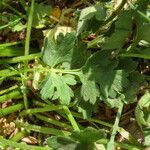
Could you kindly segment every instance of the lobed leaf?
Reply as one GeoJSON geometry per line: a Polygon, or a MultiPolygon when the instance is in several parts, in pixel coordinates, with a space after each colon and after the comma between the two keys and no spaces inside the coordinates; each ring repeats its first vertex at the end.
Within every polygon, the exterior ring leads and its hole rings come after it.
{"type": "Polygon", "coordinates": [[[75,42],[76,36],[75,38],[75,33],[71,32],[73,33],[67,33],[65,36],[62,34],[59,35],[56,41],[55,40],[46,38],[44,45],[43,51],[43,55],[42,58],[45,63],[50,66],[53,67],[56,65],[58,65],[60,63],[66,62],[70,62],[72,58],[72,55],[75,42]]]}
{"type": "Polygon", "coordinates": [[[46,23],[46,16],[50,16],[52,9],[53,8],[49,5],[47,5],[40,3],[41,4],[35,3],[34,8],[33,18],[33,22],[32,26],[39,29],[40,28],[41,28],[45,27],[46,23]]]}
{"type": "Polygon", "coordinates": [[[74,80],[74,76],[70,75],[59,75],[53,72],[49,73],[46,77],[46,78],[41,85],[41,92],[40,92],[42,96],[42,99],[46,99],[50,98],[55,99],[60,99],[60,100],[63,104],[67,104],[68,105],[70,101],[72,96],[74,95],[72,89],[68,86],[73,85],[77,84],[76,83],[75,78],[74,80]]]}
{"type": "Polygon", "coordinates": [[[115,60],[111,61],[111,52],[105,51],[101,51],[92,55],[88,60],[82,70],[79,76],[82,83],[81,90],[81,94],[84,99],[89,102],[94,104],[96,101],[97,97],[99,97],[103,99],[107,99],[108,97],[115,98],[119,93],[123,92],[123,89],[128,86],[128,84],[127,73],[126,73],[122,70],[115,70],[115,69],[117,66],[117,61],[115,60]]]}
{"type": "Polygon", "coordinates": [[[78,35],[87,29],[90,28],[92,28],[92,25],[96,24],[96,20],[97,20],[98,21],[104,21],[106,16],[106,12],[105,8],[98,4],[94,6],[91,6],[87,7],[82,10],[81,11],[77,27],[77,35],[78,35]],[[90,26],[89,28],[89,23],[92,23],[91,20],[92,19],[94,18],[96,19],[94,22],[94,24],[90,24],[90,26]]]}
{"type": "Polygon", "coordinates": [[[87,149],[85,150],[92,149],[96,149],[95,145],[94,143],[98,140],[105,137],[106,135],[104,131],[105,130],[97,130],[91,127],[89,127],[79,132],[74,132],[68,137],[57,136],[57,137],[55,136],[48,138],[47,142],[49,147],[51,147],[57,150],[80,150],[87,149]]]}
{"type": "Polygon", "coordinates": [[[115,31],[110,37],[106,37],[103,44],[101,45],[102,49],[119,49],[123,48],[124,45],[126,40],[128,37],[131,31],[132,27],[132,12],[130,11],[122,11],[122,12],[118,17],[118,19],[115,24],[115,31]]]}

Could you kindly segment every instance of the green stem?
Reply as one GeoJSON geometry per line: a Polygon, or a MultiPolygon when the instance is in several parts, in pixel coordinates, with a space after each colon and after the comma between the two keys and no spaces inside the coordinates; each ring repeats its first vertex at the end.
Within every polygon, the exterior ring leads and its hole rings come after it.
{"type": "MultiPolygon", "coordinates": [[[[123,129],[124,128],[119,127],[118,130],[118,131],[121,135],[123,137],[129,141],[131,143],[136,145],[140,147],[141,145],[130,133],[123,129]]],[[[90,122],[94,122],[107,127],[111,128],[114,126],[112,124],[99,120],[92,118],[90,119],[85,119],[90,122]]],[[[82,115],[78,113],[74,112],[72,112],[73,116],[78,118],[83,119],[82,115]]]]}
{"type": "Polygon", "coordinates": [[[11,139],[13,141],[18,142],[24,137],[28,135],[28,132],[26,130],[22,130],[24,131],[21,131],[15,134],[11,139]]]}
{"type": "Polygon", "coordinates": [[[33,59],[41,57],[41,53],[34,53],[36,54],[32,54],[25,56],[14,57],[12,58],[2,59],[0,60],[0,64],[10,64],[17,63],[25,61],[33,60],[33,59]]]}
{"type": "Polygon", "coordinates": [[[20,77],[11,77],[8,79],[12,80],[17,81],[22,81],[22,78],[20,77]]]}
{"type": "Polygon", "coordinates": [[[80,131],[80,130],[77,123],[74,118],[72,114],[67,106],[64,106],[63,108],[65,112],[65,113],[67,116],[69,120],[72,125],[72,127],[73,127],[75,131],[80,131]]]}
{"type": "MultiPolygon", "coordinates": [[[[81,69],[68,70],[58,69],[50,68],[52,69],[48,69],[48,72],[51,72],[49,71],[53,72],[62,73],[73,74],[78,75],[78,74],[81,69]]],[[[44,67],[43,69],[45,69],[44,67]]]]}
{"type": "Polygon", "coordinates": [[[45,106],[49,106],[49,105],[42,102],[36,101],[38,100],[33,100],[33,103],[38,106],[45,107],[45,106]]]}
{"type": "Polygon", "coordinates": [[[12,26],[18,23],[21,19],[22,18],[19,18],[15,20],[10,22],[7,24],[0,26],[0,30],[7,27],[12,26]]]}
{"type": "Polygon", "coordinates": [[[43,121],[47,122],[51,124],[53,124],[60,127],[65,128],[71,129],[72,131],[72,127],[69,125],[60,121],[55,120],[51,118],[47,117],[44,116],[39,114],[35,114],[36,118],[37,118],[43,121]]]}
{"type": "Polygon", "coordinates": [[[47,147],[34,146],[28,145],[25,143],[19,143],[9,140],[6,139],[1,136],[0,137],[0,145],[4,147],[10,146],[16,148],[18,148],[26,150],[53,150],[51,148],[47,147]]]}
{"type": "MultiPolygon", "coordinates": [[[[100,124],[104,126],[109,127],[111,128],[112,126],[112,124],[99,120],[92,118],[90,119],[85,119],[90,122],[94,122],[100,124]]],[[[78,113],[74,112],[72,112],[72,115],[78,118],[79,118],[83,119],[82,115],[78,113]]]]}
{"type": "Polygon", "coordinates": [[[19,75],[19,72],[15,71],[11,71],[11,72],[3,75],[2,73],[0,76],[0,77],[4,78],[2,79],[12,76],[19,75]]]}
{"type": "Polygon", "coordinates": [[[27,31],[25,43],[25,56],[28,55],[29,55],[30,43],[30,39],[32,24],[33,18],[34,6],[35,0],[32,0],[31,2],[31,6],[28,19],[27,26],[27,31]]]}
{"type": "Polygon", "coordinates": [[[22,18],[27,19],[26,16],[21,13],[16,9],[11,6],[12,5],[7,4],[4,2],[2,2],[3,5],[7,7],[18,15],[22,18]]]}
{"type": "Polygon", "coordinates": [[[115,11],[113,11],[111,15],[104,21],[104,24],[103,22],[100,28],[97,32],[97,34],[100,33],[102,27],[106,26],[109,22],[113,20],[120,12],[122,8],[123,8],[127,1],[128,0],[122,0],[122,1],[118,7],[117,7],[115,11]]]}
{"type": "Polygon", "coordinates": [[[18,88],[18,85],[14,85],[14,86],[8,88],[0,91],[0,95],[2,95],[9,92],[18,88]]]}
{"type": "Polygon", "coordinates": [[[113,11],[111,15],[106,19],[104,23],[105,25],[115,18],[120,12],[122,8],[123,8],[127,1],[128,0],[122,0],[122,1],[118,7],[117,7],[115,11],[113,11]]]}
{"type": "Polygon", "coordinates": [[[28,130],[36,132],[47,134],[57,135],[58,137],[58,135],[65,136],[70,135],[70,132],[64,131],[65,130],[60,130],[52,128],[44,127],[31,124],[18,122],[15,124],[19,127],[21,127],[27,130],[28,130]]]}
{"type": "Polygon", "coordinates": [[[10,99],[16,98],[15,99],[21,96],[22,95],[20,90],[16,90],[14,91],[13,91],[7,94],[0,96],[0,103],[2,103],[10,99]]]}
{"type": "Polygon", "coordinates": [[[29,109],[27,110],[22,111],[19,115],[22,116],[30,114],[40,113],[43,112],[47,112],[57,110],[63,109],[63,106],[61,105],[57,106],[48,106],[40,108],[29,109]]]}
{"type": "Polygon", "coordinates": [[[24,107],[23,104],[18,104],[4,108],[0,109],[0,117],[2,117],[9,114],[20,110],[24,107]]]}
{"type": "MultiPolygon", "coordinates": [[[[31,32],[33,18],[34,6],[35,0],[32,0],[31,2],[31,6],[28,19],[27,26],[27,32],[25,42],[25,51],[24,55],[27,56],[29,55],[30,44],[31,32]]],[[[29,104],[28,103],[28,97],[26,91],[26,89],[23,94],[24,104],[25,105],[25,109],[28,109],[29,105],[28,107],[29,104]]],[[[27,76],[27,73],[24,73],[24,77],[22,81],[22,83],[24,87],[25,90],[27,86],[27,78],[26,80],[27,76]]],[[[27,69],[28,67],[28,60],[24,61],[24,68],[27,69]]]]}
{"type": "Polygon", "coordinates": [[[143,147],[142,146],[130,133],[124,129],[120,127],[119,126],[118,131],[122,137],[123,137],[131,143],[139,147],[143,147]]]}
{"type": "MultiPolygon", "coordinates": [[[[118,146],[123,149],[132,150],[130,149],[139,150],[143,150],[143,147],[137,147],[134,145],[129,144],[120,142],[115,142],[115,146],[118,146]]],[[[97,141],[97,143],[106,145],[109,141],[108,139],[101,139],[97,141]]]]}
{"type": "Polygon", "coordinates": [[[112,128],[113,128],[113,129],[110,140],[107,145],[107,150],[114,150],[115,148],[115,141],[114,143],[115,137],[117,132],[119,127],[118,128],[119,124],[119,121],[122,113],[123,107],[123,103],[120,103],[120,104],[117,114],[115,121],[115,122],[112,128]]]}
{"type": "Polygon", "coordinates": [[[144,13],[137,9],[137,7],[135,7],[132,3],[128,1],[128,3],[131,9],[132,9],[145,19],[145,21],[146,21],[150,22],[150,18],[144,14],[144,13]]]}
{"type": "Polygon", "coordinates": [[[26,7],[26,1],[24,0],[19,0],[19,1],[22,6],[22,7],[26,7]]]}
{"type": "Polygon", "coordinates": [[[137,58],[150,59],[150,55],[146,54],[142,54],[141,52],[141,54],[131,53],[123,53],[118,55],[121,57],[133,57],[137,58]]]}
{"type": "Polygon", "coordinates": [[[17,45],[25,42],[23,41],[18,41],[9,43],[0,44],[0,48],[3,48],[16,45],[17,45]]]}

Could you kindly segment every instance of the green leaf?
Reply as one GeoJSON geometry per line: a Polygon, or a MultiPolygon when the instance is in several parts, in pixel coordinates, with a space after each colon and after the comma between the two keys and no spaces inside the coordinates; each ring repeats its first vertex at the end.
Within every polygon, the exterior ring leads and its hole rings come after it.
{"type": "Polygon", "coordinates": [[[66,75],[59,75],[53,72],[49,73],[46,77],[46,78],[41,85],[41,92],[40,92],[42,96],[42,99],[49,99],[47,98],[56,99],[60,99],[61,103],[66,104],[68,105],[71,99],[74,95],[72,89],[68,86],[72,85],[75,85],[76,83],[75,78],[74,80],[74,76],[68,74],[66,75]]]}
{"type": "Polygon", "coordinates": [[[144,76],[139,73],[140,72],[135,71],[131,73],[130,74],[128,78],[130,83],[126,89],[125,89],[123,94],[125,95],[125,99],[124,100],[126,101],[123,101],[127,104],[132,103],[136,101],[137,101],[137,92],[140,88],[140,86],[145,84],[145,81],[144,76]]]}
{"type": "Polygon", "coordinates": [[[88,76],[86,76],[83,74],[81,74],[80,77],[81,83],[82,81],[81,91],[81,95],[83,95],[83,99],[86,101],[90,101],[91,104],[95,104],[96,101],[99,96],[99,91],[98,86],[93,79],[93,81],[90,81],[88,78],[88,76]]]}
{"type": "Polygon", "coordinates": [[[45,27],[45,25],[47,21],[46,20],[46,16],[48,16],[49,17],[51,13],[52,9],[53,8],[49,5],[47,5],[40,3],[41,4],[35,3],[34,8],[33,18],[33,22],[32,26],[36,28],[41,28],[45,27]]]}
{"type": "Polygon", "coordinates": [[[144,49],[144,48],[139,49],[133,53],[134,52],[129,53],[131,52],[124,53],[121,53],[120,56],[123,57],[133,57],[137,58],[150,59],[150,48],[149,47],[147,48],[144,49]]]}
{"type": "Polygon", "coordinates": [[[83,116],[84,119],[87,119],[91,117],[92,116],[92,112],[96,112],[97,110],[98,105],[98,101],[94,104],[92,104],[88,101],[86,101],[82,98],[79,90],[80,90],[80,89],[76,91],[75,94],[77,102],[78,113],[79,112],[81,112],[83,116]]]}
{"type": "Polygon", "coordinates": [[[150,142],[149,141],[150,137],[149,135],[150,131],[149,133],[150,129],[150,92],[147,91],[141,98],[139,101],[135,111],[136,120],[139,125],[141,128],[145,136],[145,145],[150,146],[150,142]]]}
{"type": "Polygon", "coordinates": [[[106,37],[104,41],[101,46],[103,50],[104,49],[119,49],[123,48],[125,42],[131,31],[132,27],[132,15],[131,11],[122,11],[122,12],[118,17],[118,19],[115,24],[115,31],[110,37],[106,37]]]}
{"type": "Polygon", "coordinates": [[[138,104],[136,108],[135,115],[136,115],[136,119],[139,125],[142,126],[146,126],[150,127],[150,92],[146,92],[141,98],[138,103],[138,104]]]}
{"type": "Polygon", "coordinates": [[[78,131],[72,133],[69,137],[62,137],[60,136],[56,137],[52,137],[48,138],[47,143],[49,147],[51,147],[56,150],[83,150],[83,149],[87,150],[96,149],[95,145],[94,144],[96,141],[100,139],[105,137],[106,135],[104,131],[102,130],[97,130],[93,128],[89,127],[90,128],[87,128],[80,132],[76,132],[78,131]]]}
{"type": "Polygon", "coordinates": [[[87,45],[85,43],[84,44],[80,38],[77,40],[76,40],[73,51],[72,56],[72,58],[70,64],[71,65],[70,68],[73,69],[81,68],[85,63],[87,59],[90,55],[90,54],[87,50],[87,45]]]}
{"type": "Polygon", "coordinates": [[[145,128],[143,129],[144,137],[144,143],[146,146],[150,146],[150,127],[145,128]]]}
{"type": "Polygon", "coordinates": [[[105,8],[98,4],[94,6],[87,7],[82,10],[81,11],[77,27],[77,35],[78,35],[84,31],[88,28],[88,25],[95,16],[96,20],[100,21],[104,21],[106,16],[106,12],[105,8]]]}
{"type": "Polygon", "coordinates": [[[146,23],[142,25],[139,27],[139,29],[137,34],[137,38],[140,42],[140,40],[144,40],[150,43],[150,23],[146,23]]]}
{"type": "Polygon", "coordinates": [[[88,100],[89,102],[94,104],[95,103],[98,96],[102,99],[107,99],[108,97],[113,98],[115,98],[119,93],[123,92],[124,88],[128,86],[128,84],[127,73],[126,73],[122,70],[115,70],[115,67],[116,69],[118,63],[117,62],[115,59],[111,60],[111,52],[109,51],[101,51],[92,55],[87,61],[85,65],[82,69],[81,73],[79,75],[80,79],[82,83],[81,92],[82,97],[87,101],[88,100]],[[94,93],[91,93],[90,90],[91,89],[94,93]]]}
{"type": "Polygon", "coordinates": [[[7,14],[1,14],[0,30],[1,29],[8,27],[11,29],[13,30],[11,31],[14,31],[14,27],[18,24],[21,24],[21,22],[20,22],[22,18],[21,17],[10,13],[5,13],[7,14]]]}
{"type": "Polygon", "coordinates": [[[78,132],[74,132],[69,136],[76,141],[80,141],[79,142],[89,145],[87,144],[93,143],[100,139],[105,137],[106,135],[104,131],[105,130],[97,130],[91,127],[87,127],[89,128],[86,128],[82,131],[78,132]]]}
{"type": "Polygon", "coordinates": [[[26,28],[26,23],[25,25],[20,22],[18,23],[12,27],[12,31],[14,32],[18,32],[21,31],[26,28]]]}
{"type": "Polygon", "coordinates": [[[47,142],[48,146],[53,148],[55,150],[75,150],[77,146],[77,145],[76,141],[75,141],[68,137],[59,137],[53,136],[49,138],[48,137],[47,142]]]}
{"type": "Polygon", "coordinates": [[[130,58],[121,58],[120,57],[119,62],[117,69],[122,69],[129,73],[134,72],[132,71],[136,70],[137,66],[138,66],[138,62],[134,61],[130,58]]]}
{"type": "Polygon", "coordinates": [[[52,67],[54,67],[54,66],[59,64],[60,63],[67,62],[71,62],[73,53],[74,43],[75,45],[75,40],[76,38],[75,33],[71,32],[73,33],[68,33],[64,36],[63,34],[60,34],[57,39],[57,41],[54,41],[54,39],[50,39],[46,38],[45,41],[43,50],[43,54],[42,58],[44,62],[45,63],[52,67]]]}

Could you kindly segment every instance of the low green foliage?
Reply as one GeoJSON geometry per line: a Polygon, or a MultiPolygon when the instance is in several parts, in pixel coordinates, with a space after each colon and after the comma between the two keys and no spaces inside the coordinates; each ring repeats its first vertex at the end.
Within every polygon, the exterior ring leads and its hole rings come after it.
{"type": "MultiPolygon", "coordinates": [[[[12,99],[12,106],[4,108],[0,108],[0,117],[6,116],[17,111],[21,111],[17,119],[22,120],[16,123],[17,128],[30,132],[38,132],[38,144],[43,145],[46,141],[49,148],[39,147],[39,149],[54,149],[63,150],[67,149],[74,150],[91,150],[102,149],[113,150],[118,146],[124,149],[142,149],[147,146],[150,146],[150,110],[149,75],[150,43],[150,23],[149,6],[150,0],[138,0],[134,2],[123,0],[114,8],[114,0],[88,1],[83,0],[78,3],[65,0],[61,5],[66,4],[66,7],[73,7],[69,9],[61,9],[46,1],[42,2],[32,0],[31,4],[23,0],[15,1],[15,4],[8,0],[0,3],[4,7],[1,16],[2,19],[0,27],[3,38],[10,32],[14,33],[27,29],[25,41],[4,44],[0,44],[0,86],[3,90],[0,93],[0,103],[5,103],[8,99],[12,99]],[[144,142],[140,144],[136,138],[119,126],[119,122],[126,106],[131,104],[136,105],[135,114],[136,121],[140,127],[144,137],[144,142]],[[100,116],[103,110],[114,107],[114,125],[97,119],[98,118],[103,118],[104,115],[100,116]],[[42,31],[44,32],[44,41],[40,54],[38,50],[41,45],[37,46],[33,41],[41,43],[42,31]],[[128,141],[117,142],[116,136],[117,132],[128,141]],[[41,139],[41,133],[45,139],[48,137],[47,141],[41,139]],[[16,101],[15,99],[23,100],[24,103],[16,101]],[[80,5],[79,10],[75,10],[76,6],[80,5]],[[58,120],[55,120],[55,115],[58,115],[58,120]],[[16,84],[9,87],[9,83],[16,84]],[[100,104],[104,107],[101,111],[100,104]],[[42,122],[37,120],[45,121],[46,125],[42,122]],[[36,35],[38,31],[40,36],[36,35]],[[15,9],[19,7],[19,11],[15,9]],[[14,9],[11,5],[15,6],[14,9]]],[[[9,146],[17,148],[24,146],[24,149],[38,149],[38,147],[27,145],[23,143],[18,143],[5,139],[0,136],[0,147],[5,148],[9,146]]],[[[22,136],[13,139],[21,140],[22,136]]],[[[21,130],[18,134],[23,132],[21,130]]]]}
{"type": "Polygon", "coordinates": [[[143,131],[144,135],[145,135],[145,144],[146,146],[150,146],[150,93],[148,92],[146,92],[141,98],[139,101],[135,111],[135,114],[137,122],[143,131]]]}
{"type": "Polygon", "coordinates": [[[96,149],[96,145],[93,143],[102,138],[103,138],[107,137],[106,136],[105,132],[102,130],[97,130],[93,128],[89,128],[91,127],[84,129],[83,131],[77,132],[77,131],[72,133],[70,136],[65,138],[60,136],[56,137],[55,136],[53,137],[48,138],[47,142],[49,146],[55,149],[60,149],[64,150],[69,149],[73,150],[92,149],[96,149]]]}
{"type": "Polygon", "coordinates": [[[67,104],[67,106],[70,102],[71,100],[72,99],[70,98],[74,96],[72,89],[68,86],[71,86],[72,84],[72,86],[76,84],[76,81],[74,80],[74,76],[70,75],[66,75],[62,76],[63,75],[57,75],[57,74],[53,72],[49,74],[48,74],[45,80],[41,85],[41,87],[42,91],[41,89],[42,98],[45,99],[51,98],[52,100],[56,99],[60,99],[62,104],[67,104]]]}

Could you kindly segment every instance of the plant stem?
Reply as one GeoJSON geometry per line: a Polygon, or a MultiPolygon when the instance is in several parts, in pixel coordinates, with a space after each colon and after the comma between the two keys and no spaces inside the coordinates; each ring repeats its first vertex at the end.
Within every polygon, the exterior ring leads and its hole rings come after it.
{"type": "Polygon", "coordinates": [[[61,105],[57,106],[48,106],[40,108],[29,109],[25,110],[20,113],[20,116],[23,116],[29,114],[33,114],[37,113],[46,112],[57,110],[63,109],[63,106],[61,105]]]}
{"type": "Polygon", "coordinates": [[[96,31],[97,34],[100,33],[102,27],[106,26],[109,22],[113,20],[120,12],[122,8],[123,8],[127,1],[128,0],[122,0],[122,1],[118,7],[117,6],[116,10],[114,10],[110,16],[104,21],[97,32],[96,31]]]}
{"type": "Polygon", "coordinates": [[[12,21],[5,25],[0,26],[0,30],[7,27],[17,24],[21,19],[22,18],[17,18],[16,20],[12,21]]]}
{"type": "Polygon", "coordinates": [[[150,59],[150,55],[146,54],[142,54],[141,52],[141,54],[133,53],[123,53],[118,55],[121,57],[133,57],[137,58],[150,59]]]}
{"type": "Polygon", "coordinates": [[[21,127],[27,130],[29,130],[41,133],[47,134],[58,135],[65,136],[70,135],[70,132],[65,131],[52,128],[44,127],[31,124],[18,122],[15,124],[19,127],[21,127]]]}
{"type": "MultiPolygon", "coordinates": [[[[19,0],[19,1],[23,8],[24,7],[26,7],[26,1],[24,0],[19,0]]],[[[25,9],[26,8],[24,8],[24,9],[25,9]]]]}
{"type": "Polygon", "coordinates": [[[8,88],[0,91],[0,95],[2,95],[9,92],[18,88],[18,85],[14,85],[14,86],[8,88]]]}
{"type": "Polygon", "coordinates": [[[60,121],[55,120],[51,118],[47,117],[44,116],[39,114],[35,114],[36,118],[40,119],[41,120],[55,125],[63,128],[67,128],[72,130],[72,127],[69,125],[60,121]]]}
{"type": "Polygon", "coordinates": [[[21,13],[16,9],[11,6],[12,5],[7,4],[4,2],[2,2],[3,5],[7,7],[18,15],[22,18],[27,19],[26,16],[21,13]]]}
{"type": "Polygon", "coordinates": [[[69,120],[72,125],[72,127],[73,127],[75,131],[80,131],[79,127],[78,127],[77,123],[74,118],[72,114],[67,106],[64,106],[63,108],[65,112],[65,113],[67,116],[69,120]]]}
{"type": "MultiPolygon", "coordinates": [[[[60,69],[56,69],[50,68],[52,69],[47,70],[53,72],[62,73],[73,74],[78,75],[78,74],[81,69],[68,70],[60,69]]],[[[44,67],[44,69],[45,69],[45,68],[44,67]]]]}
{"type": "MultiPolygon", "coordinates": [[[[123,149],[131,150],[132,149],[137,150],[141,150],[144,148],[142,147],[137,147],[134,145],[129,144],[120,142],[115,142],[115,145],[118,146],[123,149]]],[[[109,141],[108,139],[101,139],[97,141],[97,143],[106,145],[109,141]]]]}
{"type": "MultiPolygon", "coordinates": [[[[28,19],[27,26],[27,32],[25,42],[25,51],[24,55],[27,56],[29,55],[30,44],[31,32],[33,18],[34,6],[35,0],[32,0],[31,2],[31,6],[28,19]]],[[[28,109],[29,105],[28,107],[28,100],[26,88],[27,84],[27,73],[24,73],[24,78],[22,80],[22,86],[23,84],[25,91],[24,89],[23,96],[25,108],[26,109],[28,109]]],[[[24,61],[24,68],[27,69],[28,67],[28,60],[24,61]]]]}
{"type": "Polygon", "coordinates": [[[25,42],[23,41],[18,41],[9,43],[0,44],[0,48],[3,48],[16,45],[17,45],[25,42]]]}
{"type": "Polygon", "coordinates": [[[107,145],[107,150],[114,150],[115,148],[115,144],[114,139],[115,141],[115,136],[119,127],[118,128],[119,124],[119,121],[122,113],[123,107],[123,103],[120,103],[120,104],[117,114],[115,121],[115,122],[112,128],[113,128],[113,129],[110,140],[107,145]]]}
{"type": "Polygon", "coordinates": [[[22,95],[20,90],[16,90],[14,91],[13,91],[7,94],[0,96],[0,103],[2,103],[10,99],[17,98],[21,96],[22,95]]]}
{"type": "Polygon", "coordinates": [[[0,75],[0,77],[4,78],[2,79],[12,76],[19,75],[19,72],[15,71],[12,71],[6,74],[6,73],[0,75]]]}
{"type": "Polygon", "coordinates": [[[124,129],[120,127],[119,126],[118,131],[122,137],[123,137],[131,143],[139,147],[141,147],[141,145],[129,132],[124,129]]]}
{"type": "Polygon", "coordinates": [[[30,39],[32,24],[33,18],[34,6],[35,0],[32,0],[31,2],[31,6],[28,19],[27,28],[27,32],[25,42],[25,56],[28,55],[29,55],[30,43],[30,39]]]}
{"type": "Polygon", "coordinates": [[[19,141],[24,137],[28,135],[28,132],[26,130],[22,130],[24,131],[21,131],[15,134],[11,139],[13,141],[18,142],[19,141]]]}
{"type": "Polygon", "coordinates": [[[122,0],[122,1],[118,7],[117,7],[115,11],[113,11],[111,15],[106,19],[104,23],[105,25],[112,20],[119,14],[121,10],[124,6],[126,4],[127,0],[122,0]]]}
{"type": "Polygon", "coordinates": [[[4,108],[1,108],[0,111],[0,117],[4,116],[17,111],[22,109],[24,107],[23,104],[18,104],[4,108]]]}
{"type": "MultiPolygon", "coordinates": [[[[94,122],[100,124],[104,126],[106,126],[111,128],[112,126],[113,125],[106,122],[99,120],[91,118],[92,119],[86,119],[87,121],[94,122]]],[[[74,112],[72,112],[72,115],[78,118],[79,118],[83,119],[82,115],[78,113],[74,112]]]]}
{"type": "Polygon", "coordinates": [[[25,143],[19,143],[9,140],[6,139],[1,136],[0,137],[0,145],[4,147],[10,146],[16,148],[18,148],[28,150],[53,150],[51,148],[47,147],[34,146],[28,145],[25,143]]]}
{"type": "Polygon", "coordinates": [[[150,18],[144,14],[144,13],[137,9],[137,7],[135,7],[132,3],[128,1],[128,3],[131,9],[132,9],[145,19],[145,21],[146,21],[150,22],[150,18]]]}
{"type": "Polygon", "coordinates": [[[14,57],[12,58],[2,59],[0,60],[0,64],[10,64],[17,63],[25,61],[33,60],[33,59],[41,57],[41,53],[34,53],[36,54],[32,54],[25,56],[14,57]]]}
{"type": "MultiPolygon", "coordinates": [[[[124,129],[120,127],[119,126],[118,131],[121,135],[123,137],[129,141],[129,142],[138,146],[141,146],[141,144],[128,132],[124,129]]],[[[92,118],[90,119],[85,119],[90,122],[94,122],[107,127],[111,128],[114,126],[112,124],[99,120],[92,118]]],[[[82,115],[78,113],[74,112],[72,112],[72,115],[75,117],[83,119],[82,115]]]]}
{"type": "Polygon", "coordinates": [[[22,81],[22,78],[20,77],[10,77],[10,80],[18,81],[22,81]]]}

